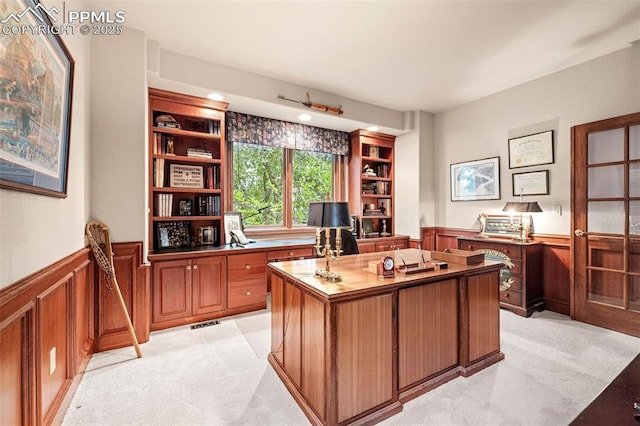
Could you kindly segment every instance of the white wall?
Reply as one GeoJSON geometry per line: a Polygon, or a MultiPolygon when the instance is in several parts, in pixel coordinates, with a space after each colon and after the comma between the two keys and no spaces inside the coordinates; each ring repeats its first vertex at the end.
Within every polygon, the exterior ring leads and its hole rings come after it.
{"type": "MultiPolygon", "coordinates": [[[[436,161],[434,165],[436,192],[436,222],[438,226],[461,228],[477,228],[476,219],[479,213],[498,214],[506,201],[512,201],[512,173],[548,169],[550,173],[550,194],[545,196],[529,196],[524,199],[538,201],[545,212],[535,216],[535,232],[549,234],[570,234],[570,134],[571,126],[640,111],[640,42],[636,45],[594,60],[436,115],[435,120],[436,161]],[[487,201],[450,202],[449,164],[494,156],[500,156],[501,200],[487,201]],[[554,130],[555,164],[508,170],[508,139],[545,130],[554,130]],[[562,205],[563,216],[556,216],[550,211],[554,205],[562,205]]],[[[422,185],[429,183],[421,180],[422,185]]]]}
{"type": "Polygon", "coordinates": [[[413,117],[413,131],[396,137],[394,165],[395,189],[395,234],[408,235],[413,238],[420,238],[420,227],[435,225],[433,160],[434,142],[433,134],[434,116],[425,112],[417,111],[412,113],[413,117]]]}
{"type": "MultiPolygon", "coordinates": [[[[72,107],[67,198],[62,199],[10,190],[0,189],[0,288],[5,287],[63,258],[84,247],[84,226],[89,215],[89,140],[90,88],[91,68],[89,59],[90,53],[90,37],[71,35],[62,37],[75,62],[72,107]]],[[[50,6],[60,6],[60,2],[46,2],[50,6]]]]}
{"type": "Polygon", "coordinates": [[[120,35],[114,36],[94,37],[91,48],[92,75],[91,96],[92,103],[91,118],[91,219],[104,222],[109,228],[112,242],[140,241],[147,242],[146,228],[147,132],[146,41],[145,34],[128,28],[120,35]]]}

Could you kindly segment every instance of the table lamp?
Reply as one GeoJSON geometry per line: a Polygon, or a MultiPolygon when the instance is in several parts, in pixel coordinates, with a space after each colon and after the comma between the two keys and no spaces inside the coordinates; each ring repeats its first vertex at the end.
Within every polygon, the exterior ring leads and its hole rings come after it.
{"type": "Polygon", "coordinates": [[[325,256],[326,262],[326,269],[315,270],[317,276],[323,277],[329,281],[336,282],[341,280],[341,275],[330,270],[330,259],[334,260],[340,257],[342,240],[341,235],[341,228],[351,228],[351,217],[348,204],[347,202],[313,202],[309,204],[309,211],[307,225],[316,227],[316,256],[325,256]],[[336,229],[335,249],[331,249],[330,234],[330,229],[336,229]],[[325,229],[325,242],[324,249],[321,245],[321,229],[325,229]]]}
{"type": "Polygon", "coordinates": [[[514,238],[516,240],[522,242],[528,242],[530,241],[528,237],[531,224],[531,215],[528,216],[528,220],[525,222],[524,213],[535,213],[543,211],[537,202],[527,202],[520,201],[516,202],[507,202],[502,211],[509,212],[520,213],[520,223],[518,226],[519,236],[514,238]]]}

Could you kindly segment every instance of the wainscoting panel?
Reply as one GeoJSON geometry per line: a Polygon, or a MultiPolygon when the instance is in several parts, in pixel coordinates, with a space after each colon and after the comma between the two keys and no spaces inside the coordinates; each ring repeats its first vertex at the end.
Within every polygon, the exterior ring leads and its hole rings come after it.
{"type": "Polygon", "coordinates": [[[0,425],[33,425],[58,423],[71,399],[74,383],[79,381],[80,375],[93,352],[93,334],[94,268],[90,251],[85,248],[11,285],[0,290],[0,387],[2,394],[0,401],[0,425]]]}

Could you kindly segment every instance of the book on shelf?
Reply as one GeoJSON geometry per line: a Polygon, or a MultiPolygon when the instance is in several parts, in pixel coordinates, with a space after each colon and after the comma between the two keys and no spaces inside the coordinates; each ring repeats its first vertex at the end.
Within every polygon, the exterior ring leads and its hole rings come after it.
{"type": "Polygon", "coordinates": [[[190,157],[206,158],[211,159],[213,158],[212,153],[212,152],[202,147],[192,147],[187,149],[187,156],[190,157]]]}
{"type": "Polygon", "coordinates": [[[156,187],[164,187],[164,163],[165,163],[164,159],[154,159],[153,164],[154,186],[156,187]]]}
{"type": "Polygon", "coordinates": [[[220,196],[218,195],[207,195],[205,196],[195,196],[195,204],[197,215],[204,216],[220,216],[221,207],[220,196]]]}
{"type": "Polygon", "coordinates": [[[383,215],[383,211],[382,213],[381,209],[364,209],[363,215],[366,216],[372,216],[379,215],[379,216],[383,215]]]}
{"type": "Polygon", "coordinates": [[[160,217],[167,217],[172,216],[172,210],[173,194],[156,194],[156,215],[160,217]]]}

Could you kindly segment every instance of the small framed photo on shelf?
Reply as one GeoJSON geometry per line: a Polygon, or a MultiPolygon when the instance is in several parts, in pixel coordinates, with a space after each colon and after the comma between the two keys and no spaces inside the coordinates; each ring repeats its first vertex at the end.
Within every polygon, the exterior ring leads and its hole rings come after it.
{"type": "Polygon", "coordinates": [[[241,212],[236,212],[233,211],[229,212],[224,212],[225,241],[228,243],[231,242],[231,236],[230,231],[235,230],[244,231],[243,221],[241,212]]]}
{"type": "Polygon", "coordinates": [[[530,195],[549,195],[549,187],[548,183],[549,179],[549,170],[542,170],[533,172],[515,173],[512,174],[513,190],[513,196],[517,196],[521,195],[525,196],[530,195]]]}
{"type": "Polygon", "coordinates": [[[178,209],[178,214],[181,216],[191,216],[192,214],[192,200],[187,199],[185,200],[179,200],[178,209]]]}
{"type": "Polygon", "coordinates": [[[369,146],[369,157],[374,158],[379,158],[379,147],[375,146],[369,146]]]}
{"type": "Polygon", "coordinates": [[[203,245],[211,245],[215,244],[215,234],[213,226],[205,226],[207,227],[203,227],[199,228],[199,232],[200,244],[203,245]]]}

